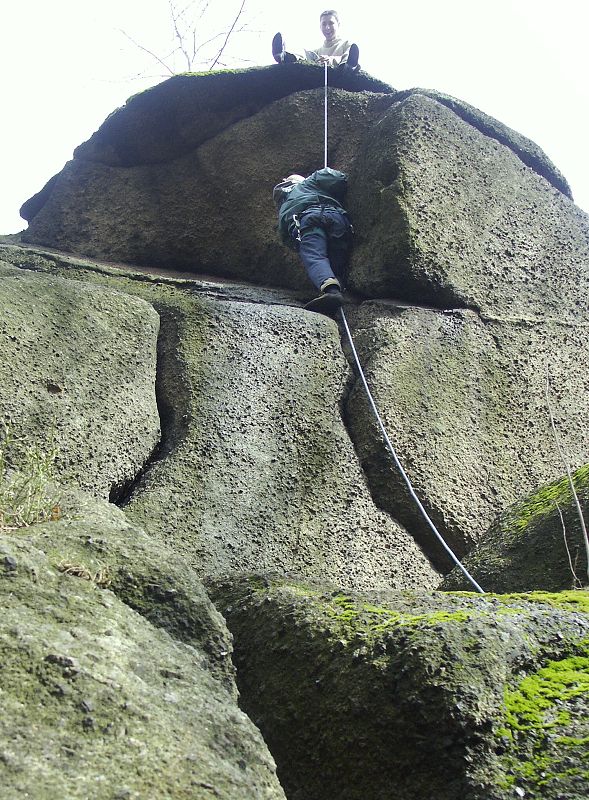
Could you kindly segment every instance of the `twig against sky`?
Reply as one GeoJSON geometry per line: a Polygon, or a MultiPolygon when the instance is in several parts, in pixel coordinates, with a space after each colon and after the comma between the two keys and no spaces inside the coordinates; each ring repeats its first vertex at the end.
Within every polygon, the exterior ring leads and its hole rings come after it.
{"type": "Polygon", "coordinates": [[[221,59],[229,44],[231,37],[243,32],[247,29],[247,23],[240,25],[248,0],[241,0],[240,6],[227,27],[216,23],[221,29],[210,35],[211,22],[207,31],[205,16],[211,5],[210,0],[193,1],[182,7],[173,0],[168,0],[168,14],[171,25],[173,46],[171,51],[164,56],[157,48],[148,46],[140,41],[123,29],[119,29],[126,39],[160,65],[168,76],[186,71],[191,72],[198,66],[207,66],[210,71],[221,63],[221,59]],[[211,54],[205,55],[206,48],[212,45],[222,39],[220,47],[211,54]],[[177,55],[181,60],[182,65],[179,70],[176,61],[177,55]]]}
{"type": "Polygon", "coordinates": [[[210,64],[209,70],[212,70],[214,68],[228,43],[229,39],[233,32],[237,23],[243,12],[245,6],[246,0],[242,0],[242,2],[239,11],[232,24],[231,27],[226,36],[223,44],[219,52],[211,65],[210,64]]]}

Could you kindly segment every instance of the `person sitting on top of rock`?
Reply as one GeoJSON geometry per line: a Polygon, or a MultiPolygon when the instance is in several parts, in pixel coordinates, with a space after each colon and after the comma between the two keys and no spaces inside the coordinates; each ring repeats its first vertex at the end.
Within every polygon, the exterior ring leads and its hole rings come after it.
{"type": "Polygon", "coordinates": [[[292,174],[274,187],[273,197],[278,209],[279,231],[283,242],[297,250],[310,280],[321,294],[304,307],[330,316],[336,313],[343,301],[342,291],[345,285],[350,246],[353,229],[343,205],[347,188],[347,176],[342,172],[327,167],[314,172],[306,178],[298,174],[292,174]]]}
{"type": "MultiPolygon", "coordinates": [[[[330,9],[320,13],[320,27],[325,39],[322,45],[315,50],[305,50],[304,60],[325,64],[331,67],[340,67],[355,71],[359,69],[359,47],[351,41],[342,39],[339,35],[339,17],[337,11],[330,9]]],[[[273,37],[272,44],[272,53],[275,60],[279,63],[290,63],[302,60],[300,56],[285,51],[284,41],[280,32],[273,37]]]]}

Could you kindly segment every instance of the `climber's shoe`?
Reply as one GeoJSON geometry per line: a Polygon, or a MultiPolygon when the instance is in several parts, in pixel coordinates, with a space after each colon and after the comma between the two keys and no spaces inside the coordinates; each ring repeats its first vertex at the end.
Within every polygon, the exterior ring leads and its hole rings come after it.
{"type": "Polygon", "coordinates": [[[304,306],[305,310],[321,313],[330,317],[334,317],[343,303],[343,296],[338,286],[330,285],[317,297],[312,300],[304,306]]]}
{"type": "Polygon", "coordinates": [[[272,40],[272,53],[274,60],[278,63],[284,63],[284,46],[281,33],[279,32],[275,34],[272,40]]]}
{"type": "Polygon", "coordinates": [[[355,70],[358,68],[359,54],[359,49],[357,44],[353,43],[350,47],[347,60],[344,65],[351,70],[355,70]]]}

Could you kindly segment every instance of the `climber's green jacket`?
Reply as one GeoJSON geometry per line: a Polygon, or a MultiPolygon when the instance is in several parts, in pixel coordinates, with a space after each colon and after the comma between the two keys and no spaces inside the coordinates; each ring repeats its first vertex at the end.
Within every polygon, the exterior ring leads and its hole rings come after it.
{"type": "Polygon", "coordinates": [[[311,208],[334,208],[344,211],[343,204],[347,188],[347,175],[341,172],[330,168],[324,168],[313,173],[304,180],[293,184],[287,179],[275,187],[273,194],[275,201],[279,207],[278,212],[279,228],[282,239],[286,244],[292,241],[293,215],[298,215],[311,208]]]}

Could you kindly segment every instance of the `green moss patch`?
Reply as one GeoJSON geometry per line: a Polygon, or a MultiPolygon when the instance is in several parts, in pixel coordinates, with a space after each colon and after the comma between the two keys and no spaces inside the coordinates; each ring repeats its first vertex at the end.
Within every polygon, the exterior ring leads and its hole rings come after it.
{"type": "Polygon", "coordinates": [[[505,702],[507,713],[507,727],[511,730],[523,731],[538,728],[547,729],[570,722],[570,714],[565,708],[566,701],[579,696],[589,695],[589,641],[586,646],[587,655],[580,655],[558,661],[549,661],[547,665],[535,673],[524,678],[515,690],[506,689],[505,702]]]}
{"type": "Polygon", "coordinates": [[[527,601],[534,603],[546,604],[552,607],[580,613],[589,614],[589,591],[581,590],[569,590],[571,591],[553,592],[535,592],[492,595],[503,603],[507,603],[527,601]]]}
{"type": "MultiPolygon", "coordinates": [[[[570,504],[574,498],[568,477],[564,477],[543,487],[527,498],[523,503],[516,505],[509,515],[510,527],[517,531],[524,531],[531,522],[541,517],[553,514],[556,506],[562,507],[570,504]]],[[[575,471],[572,477],[576,492],[588,489],[589,483],[589,463],[575,471]]]]}
{"type": "Polygon", "coordinates": [[[509,746],[503,759],[506,786],[518,785],[528,798],[580,798],[586,796],[589,773],[589,641],[585,645],[585,654],[572,656],[566,659],[550,661],[538,671],[523,678],[517,687],[505,691],[505,725],[497,732],[509,746]]]}
{"type": "Polygon", "coordinates": [[[473,617],[474,612],[464,609],[458,609],[454,611],[438,610],[419,614],[400,612],[387,607],[355,600],[345,595],[338,595],[324,605],[328,615],[337,622],[345,626],[352,626],[358,629],[363,629],[367,632],[379,633],[391,628],[399,626],[435,625],[441,623],[451,622],[464,623],[473,617]]]}

